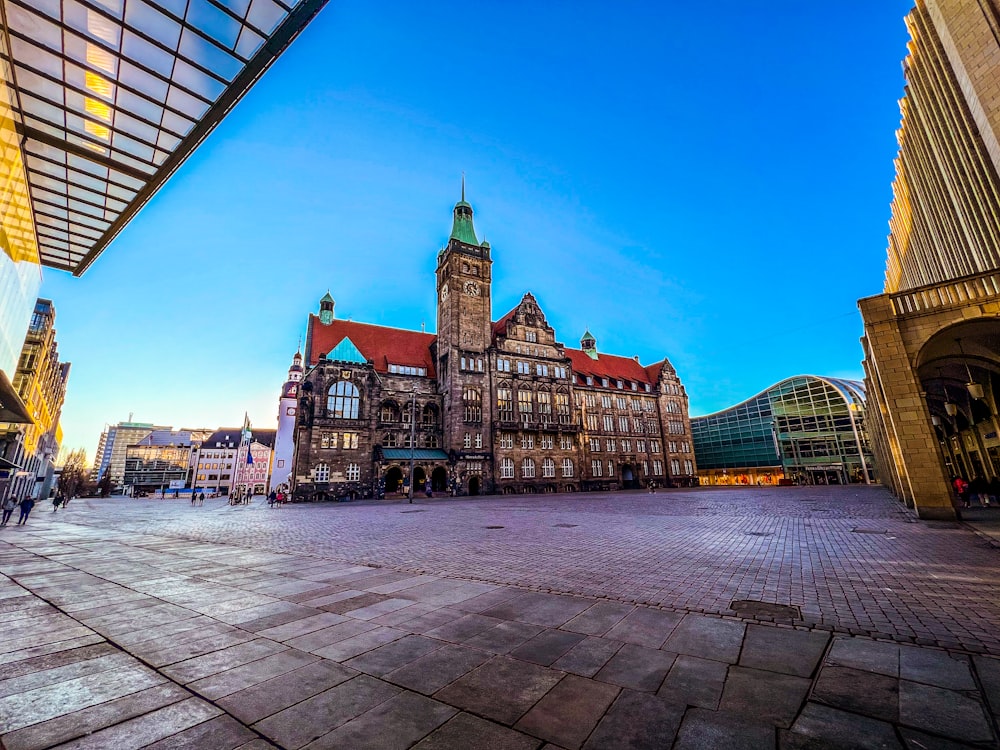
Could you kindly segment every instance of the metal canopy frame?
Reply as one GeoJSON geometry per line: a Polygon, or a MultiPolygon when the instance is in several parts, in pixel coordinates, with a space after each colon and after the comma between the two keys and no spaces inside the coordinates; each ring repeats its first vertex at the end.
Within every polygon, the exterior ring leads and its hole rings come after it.
{"type": "Polygon", "coordinates": [[[26,169],[41,263],[80,276],[228,113],[328,0],[0,0],[0,28],[9,56],[0,67],[9,71],[17,130],[26,169]]]}

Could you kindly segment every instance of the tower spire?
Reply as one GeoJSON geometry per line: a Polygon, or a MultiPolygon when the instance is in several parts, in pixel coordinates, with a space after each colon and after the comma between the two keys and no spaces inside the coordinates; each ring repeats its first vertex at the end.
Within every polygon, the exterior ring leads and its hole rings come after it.
{"type": "Polygon", "coordinates": [[[465,200],[465,175],[463,171],[461,187],[461,199],[455,206],[454,211],[453,226],[450,238],[468,245],[478,246],[480,244],[476,236],[473,224],[473,210],[470,204],[465,200]]]}
{"type": "Polygon", "coordinates": [[[463,170],[462,174],[461,189],[461,201],[465,203],[465,174],[463,170]]]}

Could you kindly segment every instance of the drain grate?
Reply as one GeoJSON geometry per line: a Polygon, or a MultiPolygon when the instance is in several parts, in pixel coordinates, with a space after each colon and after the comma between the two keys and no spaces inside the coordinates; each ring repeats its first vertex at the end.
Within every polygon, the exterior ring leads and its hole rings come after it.
{"type": "Polygon", "coordinates": [[[496,525],[489,525],[484,527],[484,528],[489,529],[501,529],[505,528],[504,526],[496,525]]]}
{"type": "Polygon", "coordinates": [[[772,536],[774,532],[752,531],[748,531],[743,533],[746,535],[755,536],[761,537],[772,536]]]}
{"type": "Polygon", "coordinates": [[[750,617],[765,618],[797,619],[801,619],[801,612],[798,606],[790,605],[784,605],[754,600],[735,600],[731,602],[730,608],[739,614],[750,617]]]}
{"type": "Polygon", "coordinates": [[[888,533],[887,529],[874,529],[858,527],[852,528],[852,533],[867,534],[883,535],[888,533]]]}
{"type": "Polygon", "coordinates": [[[578,526],[577,524],[562,523],[558,523],[553,525],[553,527],[558,528],[574,528],[578,526]]]}

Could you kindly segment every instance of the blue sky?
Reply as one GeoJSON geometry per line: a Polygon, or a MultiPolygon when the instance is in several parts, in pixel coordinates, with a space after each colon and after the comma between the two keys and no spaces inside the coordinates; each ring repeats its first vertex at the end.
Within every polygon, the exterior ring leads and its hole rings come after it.
{"type": "Polygon", "coordinates": [[[81,279],[47,270],[42,293],[56,301],[61,354],[74,364],[63,419],[66,446],[94,451],[103,424],[129,418],[181,427],[239,425],[246,410],[257,427],[275,427],[278,394],[307,317],[329,287],[340,317],[433,331],[435,256],[446,240],[463,170],[478,232],[494,249],[493,313],[497,319],[531,290],[564,344],[575,346],[588,326],[602,351],[654,360],[670,357],[688,390],[692,416],[726,408],[793,374],[862,377],[858,298],[881,292],[905,49],[908,1],[663,3],[381,2],[334,0],[81,279]]]}

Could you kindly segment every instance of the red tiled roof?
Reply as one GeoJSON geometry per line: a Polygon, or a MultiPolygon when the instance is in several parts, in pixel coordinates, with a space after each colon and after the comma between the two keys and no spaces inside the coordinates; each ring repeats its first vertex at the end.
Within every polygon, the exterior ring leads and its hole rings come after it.
{"type": "Polygon", "coordinates": [[[571,362],[574,373],[582,376],[606,377],[612,381],[619,380],[655,384],[656,380],[649,371],[658,366],[654,365],[646,369],[635,359],[613,355],[598,353],[598,359],[594,360],[582,350],[568,348],[564,349],[571,362]]]}
{"type": "Polygon", "coordinates": [[[434,334],[419,332],[336,319],[328,325],[322,324],[316,315],[310,315],[308,327],[308,362],[310,366],[315,364],[319,353],[327,354],[345,338],[349,338],[365,358],[373,362],[376,371],[386,373],[390,364],[420,367],[426,368],[428,376],[435,377],[434,363],[430,348],[436,339],[434,334]]]}
{"type": "Polygon", "coordinates": [[[498,320],[492,324],[492,334],[495,339],[498,335],[506,333],[506,325],[515,315],[520,305],[520,303],[498,320]]]}

